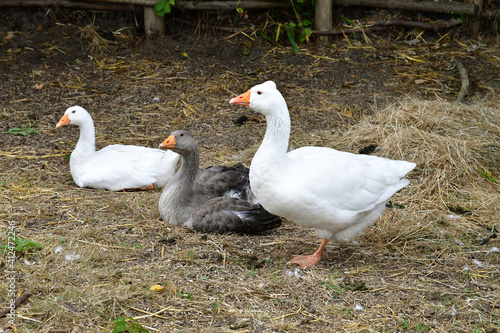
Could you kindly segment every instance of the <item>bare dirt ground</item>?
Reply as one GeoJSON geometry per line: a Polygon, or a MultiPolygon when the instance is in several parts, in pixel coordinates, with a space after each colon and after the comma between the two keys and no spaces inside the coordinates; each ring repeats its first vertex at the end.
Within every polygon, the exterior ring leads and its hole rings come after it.
{"type": "MultiPolygon", "coordinates": [[[[19,305],[14,325],[6,317],[0,318],[0,330],[12,332],[118,332],[112,321],[119,317],[133,318],[149,332],[494,332],[500,331],[499,181],[494,178],[500,174],[499,39],[486,32],[473,39],[465,28],[438,33],[390,28],[376,34],[359,34],[332,38],[330,45],[307,44],[296,54],[282,37],[279,46],[269,44],[252,29],[237,35],[212,29],[212,25],[228,26],[213,13],[200,14],[186,13],[184,19],[200,25],[192,27],[168,18],[167,38],[147,41],[135,24],[139,14],[100,13],[72,10],[15,10],[0,11],[0,196],[1,244],[6,244],[10,225],[18,237],[41,243],[43,248],[17,251],[13,270],[6,254],[1,257],[2,307],[10,304],[11,275],[15,275],[14,293],[30,292],[32,296],[19,305]],[[315,252],[320,240],[310,231],[285,220],[281,228],[260,236],[199,234],[161,222],[157,206],[160,192],[117,193],[78,188],[72,181],[67,158],[78,138],[78,128],[71,126],[56,130],[55,125],[68,106],[81,105],[94,116],[98,149],[113,142],[155,147],[175,129],[189,129],[199,140],[202,166],[243,162],[248,166],[265,130],[265,119],[246,109],[229,105],[229,99],[266,80],[274,80],[287,100],[292,117],[291,147],[319,145],[355,152],[371,145],[383,147],[378,156],[416,161],[419,166],[408,176],[412,183],[395,196],[382,218],[351,244],[329,244],[323,259],[316,267],[303,271],[286,263],[293,254],[315,252]],[[462,82],[453,62],[458,57],[467,69],[472,83],[465,103],[454,103],[462,82]],[[162,293],[150,289],[154,284],[166,287],[162,293]]],[[[247,24],[264,21],[265,14],[250,13],[247,24]]],[[[277,27],[270,25],[267,31],[271,36],[277,27]]]]}

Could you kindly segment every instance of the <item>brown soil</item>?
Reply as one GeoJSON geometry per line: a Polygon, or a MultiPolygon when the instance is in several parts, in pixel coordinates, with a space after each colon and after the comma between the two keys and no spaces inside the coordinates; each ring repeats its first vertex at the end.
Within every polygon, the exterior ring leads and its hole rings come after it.
{"type": "MultiPolygon", "coordinates": [[[[459,57],[468,71],[471,81],[467,105],[487,105],[497,111],[500,70],[498,37],[470,38],[466,27],[441,34],[392,29],[375,34],[335,37],[328,46],[313,41],[296,54],[282,36],[279,47],[271,45],[249,28],[245,35],[219,31],[204,23],[228,25],[206,12],[197,28],[168,19],[167,38],[147,41],[136,26],[137,15],[45,10],[5,10],[0,13],[0,208],[2,244],[6,242],[9,223],[14,225],[18,237],[42,243],[43,249],[18,252],[15,263],[16,293],[27,291],[33,295],[18,307],[17,332],[112,332],[115,317],[134,318],[151,332],[397,332],[498,332],[500,328],[499,277],[498,233],[500,192],[497,183],[469,173],[471,186],[489,191],[483,198],[449,186],[450,194],[437,191],[418,196],[429,174],[439,181],[440,169],[433,170],[421,163],[409,177],[413,185],[397,194],[381,220],[352,244],[329,244],[321,262],[313,269],[302,271],[286,263],[293,254],[314,252],[320,241],[312,232],[285,220],[282,228],[261,236],[198,234],[162,223],[156,206],[160,192],[116,193],[78,188],[72,181],[66,157],[78,139],[78,129],[71,126],[56,130],[55,125],[68,106],[81,105],[94,116],[98,148],[115,142],[155,147],[175,129],[189,129],[199,141],[202,166],[243,162],[248,166],[266,127],[261,115],[228,104],[229,99],[264,81],[273,79],[287,100],[292,116],[292,146],[319,145],[357,152],[365,146],[382,144],[365,136],[349,142],[342,139],[389,107],[399,111],[406,100],[410,107],[426,101],[451,106],[462,84],[452,60],[459,57]],[[36,133],[20,135],[11,128],[36,128],[36,133]],[[167,288],[161,293],[149,290],[156,283],[167,288]]],[[[490,156],[483,164],[494,178],[500,171],[495,144],[476,153],[490,156]]],[[[405,145],[388,158],[418,159],[419,150],[405,145]]],[[[484,136],[498,135],[498,113],[484,116],[492,124],[484,136]]],[[[456,117],[468,125],[481,120],[466,112],[456,117]]],[[[4,255],[0,279],[7,281],[9,263],[4,255]]],[[[448,129],[424,124],[430,133],[439,134],[448,129]]],[[[0,329],[14,331],[13,326],[3,317],[0,329]]],[[[264,14],[250,13],[249,21],[263,20],[264,14]]],[[[0,304],[8,304],[10,297],[2,292],[0,304]]],[[[194,13],[187,13],[185,19],[197,24],[194,13]]],[[[268,35],[276,33],[276,26],[269,26],[268,35]]],[[[408,125],[421,126],[422,118],[408,125]]]]}

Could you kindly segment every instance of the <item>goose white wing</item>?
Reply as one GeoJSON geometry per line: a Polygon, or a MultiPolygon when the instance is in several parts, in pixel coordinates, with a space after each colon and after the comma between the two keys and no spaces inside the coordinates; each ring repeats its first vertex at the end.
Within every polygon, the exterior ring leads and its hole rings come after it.
{"type": "Polygon", "coordinates": [[[305,147],[290,152],[285,164],[281,165],[268,164],[255,166],[251,171],[252,188],[266,209],[273,213],[287,218],[304,225],[314,226],[315,219],[319,223],[328,220],[341,224],[348,224],[355,220],[359,213],[369,211],[384,202],[400,189],[408,184],[408,179],[399,179],[416,165],[403,161],[394,161],[374,156],[358,155],[337,151],[329,148],[315,147],[305,147]]]}
{"type": "Polygon", "coordinates": [[[301,175],[293,187],[297,189],[294,194],[289,194],[289,198],[300,192],[308,193],[310,200],[314,199],[326,205],[345,210],[356,212],[369,211],[378,204],[387,200],[396,192],[408,184],[408,179],[399,179],[416,166],[414,163],[403,161],[391,160],[375,156],[353,154],[324,147],[304,147],[288,153],[292,161],[285,177],[290,178],[292,174],[301,175]]]}
{"type": "Polygon", "coordinates": [[[86,161],[79,176],[84,185],[89,187],[106,189],[114,191],[126,189],[132,189],[145,188],[153,184],[157,187],[163,187],[171,176],[175,173],[175,167],[179,156],[171,151],[164,151],[157,149],[136,146],[112,145],[104,148],[96,152],[90,159],[86,161]]]}

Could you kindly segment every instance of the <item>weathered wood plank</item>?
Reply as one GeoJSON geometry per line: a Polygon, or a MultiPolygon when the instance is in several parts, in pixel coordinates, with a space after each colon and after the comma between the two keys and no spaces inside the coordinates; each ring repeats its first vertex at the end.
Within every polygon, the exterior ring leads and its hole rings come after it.
{"type": "Polygon", "coordinates": [[[153,38],[165,35],[165,18],[157,15],[154,9],[154,7],[150,6],[144,6],[144,19],[146,38],[153,38]]]}
{"type": "MultiPolygon", "coordinates": [[[[120,6],[133,5],[139,6],[152,7],[156,4],[157,0],[107,0],[85,1],[55,0],[0,0],[0,7],[16,7],[45,6],[78,7],[76,8],[106,9],[110,9],[112,5],[120,6]]],[[[279,8],[288,6],[288,2],[283,0],[279,1],[206,1],[182,1],[176,1],[175,7],[193,10],[220,9],[234,9],[238,8],[251,9],[279,8]]],[[[122,8],[116,6],[117,10],[122,8]]]]}
{"type": "Polygon", "coordinates": [[[450,2],[425,1],[405,0],[333,0],[333,5],[347,6],[364,6],[371,7],[388,8],[406,10],[440,13],[447,13],[451,12],[460,13],[477,17],[479,10],[479,6],[470,3],[450,2]]]}

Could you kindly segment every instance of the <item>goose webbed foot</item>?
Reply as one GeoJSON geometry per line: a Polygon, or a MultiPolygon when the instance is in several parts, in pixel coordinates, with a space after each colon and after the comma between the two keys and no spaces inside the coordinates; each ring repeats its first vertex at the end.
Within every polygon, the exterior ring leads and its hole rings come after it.
{"type": "Polygon", "coordinates": [[[291,260],[287,263],[292,264],[297,264],[303,269],[310,268],[317,264],[320,260],[323,252],[328,241],[328,239],[322,239],[321,242],[320,246],[318,249],[314,254],[310,255],[297,255],[293,256],[291,260]]]}

